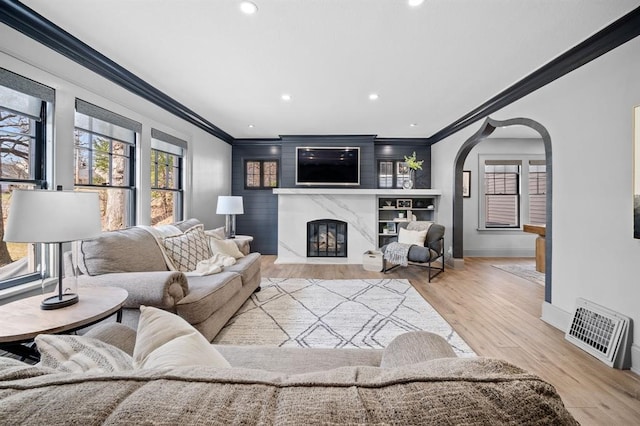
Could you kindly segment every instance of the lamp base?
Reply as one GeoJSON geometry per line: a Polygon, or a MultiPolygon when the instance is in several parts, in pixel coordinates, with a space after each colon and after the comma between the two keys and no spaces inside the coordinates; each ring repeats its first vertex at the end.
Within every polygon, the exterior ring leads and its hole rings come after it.
{"type": "Polygon", "coordinates": [[[49,297],[45,299],[41,302],[41,310],[52,310],[61,308],[72,305],[78,302],[79,298],[77,294],[71,293],[67,293],[60,296],[58,295],[49,297]]]}

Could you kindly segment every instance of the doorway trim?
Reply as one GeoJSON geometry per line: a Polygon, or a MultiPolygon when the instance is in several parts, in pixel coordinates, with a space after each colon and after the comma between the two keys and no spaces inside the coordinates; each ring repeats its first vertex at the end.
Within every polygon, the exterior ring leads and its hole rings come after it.
{"type": "Polygon", "coordinates": [[[546,178],[546,215],[545,248],[545,301],[551,304],[552,275],[552,240],[553,230],[552,211],[553,179],[551,138],[545,127],[532,119],[524,118],[516,118],[500,121],[487,117],[479,130],[462,144],[456,156],[454,164],[453,228],[452,250],[454,263],[457,259],[464,259],[464,245],[463,238],[464,234],[463,205],[463,183],[462,174],[465,161],[471,151],[475,146],[488,137],[498,128],[513,126],[523,126],[528,127],[536,131],[543,141],[545,150],[546,178]]]}

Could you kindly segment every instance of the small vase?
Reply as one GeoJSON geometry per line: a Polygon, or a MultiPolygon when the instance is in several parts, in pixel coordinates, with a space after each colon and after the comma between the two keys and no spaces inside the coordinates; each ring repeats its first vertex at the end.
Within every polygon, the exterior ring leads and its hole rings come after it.
{"type": "Polygon", "coordinates": [[[411,189],[414,187],[415,175],[415,171],[411,169],[409,171],[409,179],[404,181],[403,186],[404,189],[411,189]]]}

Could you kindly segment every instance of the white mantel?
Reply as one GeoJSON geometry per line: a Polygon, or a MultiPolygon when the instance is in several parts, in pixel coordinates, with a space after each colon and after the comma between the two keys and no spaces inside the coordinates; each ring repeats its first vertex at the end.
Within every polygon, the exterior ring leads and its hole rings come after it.
{"type": "Polygon", "coordinates": [[[386,196],[439,196],[443,193],[441,190],[429,189],[412,189],[408,190],[404,189],[370,189],[348,188],[276,188],[272,190],[274,194],[283,195],[341,195],[363,195],[386,196]]]}
{"type": "Polygon", "coordinates": [[[414,189],[410,190],[398,189],[318,188],[277,188],[272,191],[278,195],[278,256],[276,263],[335,263],[362,264],[363,252],[377,248],[377,197],[382,196],[394,197],[441,196],[441,190],[425,189],[414,189]],[[307,246],[307,222],[319,219],[335,219],[347,222],[347,232],[348,238],[346,258],[308,258],[306,254],[307,246]]]}

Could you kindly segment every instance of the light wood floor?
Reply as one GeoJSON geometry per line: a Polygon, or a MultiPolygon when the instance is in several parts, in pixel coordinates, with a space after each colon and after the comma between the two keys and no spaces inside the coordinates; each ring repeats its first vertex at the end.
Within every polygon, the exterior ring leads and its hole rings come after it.
{"type": "Polygon", "coordinates": [[[274,265],[275,256],[263,256],[262,277],[300,277],[330,279],[368,278],[383,277],[408,279],[423,296],[454,328],[478,355],[504,359],[540,376],[554,385],[571,413],[582,425],[640,425],[640,376],[630,372],[613,369],[566,341],[563,332],[540,320],[542,303],[544,299],[544,287],[493,267],[492,264],[529,261],[534,259],[492,258],[467,258],[463,269],[448,269],[428,284],[424,269],[414,266],[399,268],[387,274],[366,271],[359,265],[274,265]]]}

